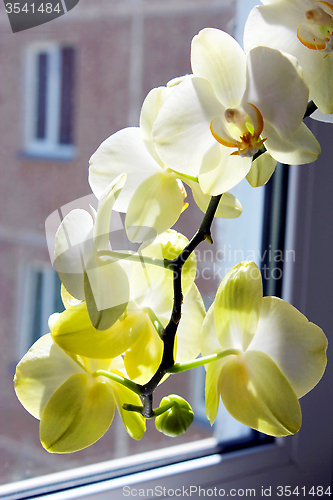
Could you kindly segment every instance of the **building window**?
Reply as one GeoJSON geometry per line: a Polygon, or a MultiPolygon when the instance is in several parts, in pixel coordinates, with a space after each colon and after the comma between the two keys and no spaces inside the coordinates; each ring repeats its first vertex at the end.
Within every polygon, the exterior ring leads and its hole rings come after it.
{"type": "Polygon", "coordinates": [[[19,343],[19,353],[18,357],[21,358],[38,338],[49,332],[48,323],[49,316],[55,312],[62,312],[64,309],[61,299],[60,291],[61,283],[57,273],[51,266],[44,264],[32,263],[25,268],[23,277],[21,319],[19,343]]]}
{"type": "Polygon", "coordinates": [[[25,111],[25,152],[36,156],[67,157],[72,157],[74,153],[74,94],[75,72],[75,50],[71,47],[52,44],[39,44],[28,47],[26,58],[25,111]]]}

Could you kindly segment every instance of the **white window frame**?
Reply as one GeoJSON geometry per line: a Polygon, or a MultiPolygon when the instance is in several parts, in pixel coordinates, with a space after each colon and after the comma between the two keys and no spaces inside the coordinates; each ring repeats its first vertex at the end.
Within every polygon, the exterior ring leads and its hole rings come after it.
{"type": "Polygon", "coordinates": [[[75,154],[75,148],[73,144],[60,144],[58,138],[61,107],[61,46],[55,43],[47,42],[31,44],[27,49],[25,55],[25,79],[24,90],[25,102],[24,125],[24,152],[29,155],[43,157],[56,157],[67,159],[71,159],[75,154]],[[36,119],[37,101],[38,65],[38,55],[42,53],[47,53],[50,64],[47,74],[47,89],[48,87],[46,106],[46,136],[42,139],[36,138],[34,132],[36,119]]]}

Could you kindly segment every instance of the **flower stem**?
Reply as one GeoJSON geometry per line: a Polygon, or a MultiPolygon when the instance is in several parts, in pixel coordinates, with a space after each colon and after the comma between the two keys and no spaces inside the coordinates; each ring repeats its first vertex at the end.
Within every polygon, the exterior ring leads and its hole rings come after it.
{"type": "Polygon", "coordinates": [[[100,257],[106,256],[111,257],[115,259],[122,260],[127,260],[133,262],[138,262],[144,264],[148,264],[172,270],[168,261],[156,258],[145,256],[139,253],[134,253],[118,252],[110,250],[101,250],[97,252],[97,256],[100,257]]]}
{"type": "Polygon", "coordinates": [[[174,373],[178,373],[186,371],[190,369],[205,365],[205,364],[216,361],[227,356],[232,355],[239,355],[242,351],[235,349],[227,349],[229,350],[222,351],[203,357],[190,361],[182,363],[177,363],[167,370],[167,372],[172,374],[174,373]]]}
{"type": "Polygon", "coordinates": [[[317,105],[311,100],[310,102],[309,100],[306,111],[304,115],[304,119],[305,118],[309,116],[317,110],[317,105]]]}
{"type": "Polygon", "coordinates": [[[161,339],[162,340],[163,340],[163,336],[164,330],[163,326],[154,312],[151,308],[147,307],[143,309],[148,315],[157,333],[161,339]]]}
{"type": "Polygon", "coordinates": [[[122,376],[112,372],[110,372],[106,370],[97,370],[91,374],[93,377],[97,377],[102,376],[110,379],[111,380],[121,384],[140,396],[142,394],[139,385],[134,382],[122,376]]]}
{"type": "Polygon", "coordinates": [[[205,240],[212,244],[211,229],[211,225],[222,195],[212,196],[209,204],[201,224],[197,232],[188,244],[178,256],[173,261],[168,261],[173,270],[174,298],[173,308],[170,320],[168,324],[164,330],[162,339],[164,344],[162,360],[156,372],[147,384],[140,386],[144,400],[152,395],[157,386],[163,377],[174,364],[174,345],[175,337],[181,316],[181,309],[183,298],[181,282],[181,272],[184,264],[191,254],[200,243],[205,240]]]}

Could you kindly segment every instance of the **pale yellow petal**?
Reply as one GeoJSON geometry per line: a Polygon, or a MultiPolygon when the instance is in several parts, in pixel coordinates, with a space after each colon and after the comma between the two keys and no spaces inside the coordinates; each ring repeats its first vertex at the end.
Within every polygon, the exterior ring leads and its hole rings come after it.
{"type": "Polygon", "coordinates": [[[270,356],[290,383],[298,398],[310,391],[320,380],[325,370],[327,360],[326,358],[327,338],[319,327],[308,321],[306,317],[290,304],[276,297],[263,297],[262,306],[257,331],[249,349],[261,350],[270,356]]]}
{"type": "Polygon", "coordinates": [[[181,213],[183,208],[183,195],[176,178],[163,172],[156,173],[146,179],[139,185],[132,198],[129,204],[126,216],[125,223],[126,230],[129,238],[132,242],[140,242],[149,240],[154,238],[174,225],[181,213]]]}
{"type": "Polygon", "coordinates": [[[258,351],[249,351],[241,356],[236,356],[225,364],[222,370],[220,380],[220,390],[223,403],[230,414],[238,421],[254,429],[269,435],[278,436],[284,436],[296,433],[301,425],[301,411],[298,399],[291,386],[272,359],[265,353],[258,351]]]}
{"type": "Polygon", "coordinates": [[[70,377],[51,397],[42,415],[40,426],[40,439],[44,448],[51,453],[71,453],[90,446],[103,436],[108,429],[114,416],[115,402],[111,386],[105,382],[95,381],[91,384],[86,374],[78,374],[70,377]]]}
{"type": "Polygon", "coordinates": [[[53,342],[51,335],[47,334],[38,339],[17,365],[14,379],[16,395],[24,408],[36,418],[40,419],[45,407],[53,393],[72,375],[78,373],[83,373],[82,368],[69,356],[53,342]]]}
{"type": "Polygon", "coordinates": [[[127,350],[135,342],[149,320],[145,313],[137,312],[131,313],[127,315],[120,321],[119,320],[109,329],[102,331],[96,330],[91,324],[85,304],[68,309],[63,313],[55,324],[52,330],[52,335],[54,340],[61,348],[73,353],[90,358],[104,359],[115,358],[127,350]]]}
{"type": "Polygon", "coordinates": [[[262,297],[262,281],[260,271],[254,262],[242,262],[231,269],[222,281],[216,295],[214,308],[215,326],[218,339],[223,350],[233,348],[245,351],[250,343],[256,331],[259,319],[262,297]]]}
{"type": "Polygon", "coordinates": [[[269,153],[265,152],[255,159],[252,163],[251,169],[250,170],[246,177],[247,180],[252,187],[257,187],[262,186],[267,183],[270,178],[274,172],[277,162],[269,153]]]}

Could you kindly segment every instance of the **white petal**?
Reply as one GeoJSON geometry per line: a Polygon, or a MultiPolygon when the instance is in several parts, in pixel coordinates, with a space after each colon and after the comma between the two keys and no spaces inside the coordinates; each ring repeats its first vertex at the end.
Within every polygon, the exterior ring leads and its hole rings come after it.
{"type": "Polygon", "coordinates": [[[194,76],[205,78],[210,82],[219,100],[227,107],[231,107],[238,106],[245,88],[246,57],[240,46],[235,39],[226,33],[217,29],[207,28],[202,30],[192,39],[191,58],[192,69],[194,76]]]}
{"type": "Polygon", "coordinates": [[[262,299],[262,280],[260,271],[254,262],[244,262],[238,264],[231,269],[224,278],[221,283],[216,294],[214,310],[215,326],[218,339],[223,350],[230,349],[240,349],[244,351],[248,348],[255,334],[259,318],[262,299]]]}
{"type": "Polygon", "coordinates": [[[27,411],[32,414],[35,418],[40,419],[45,407],[53,393],[72,375],[78,373],[84,373],[82,368],[69,356],[53,342],[51,334],[47,334],[42,337],[32,346],[19,363],[16,369],[15,380],[15,390],[18,398],[27,411]]]}
{"type": "Polygon", "coordinates": [[[132,242],[140,242],[155,238],[155,237],[173,226],[180,216],[183,206],[183,196],[176,179],[162,172],[156,173],[143,181],[136,190],[129,204],[125,221],[126,230],[129,238],[132,242]]]}
{"type": "Polygon", "coordinates": [[[319,143],[304,123],[302,123],[296,132],[289,139],[282,139],[269,125],[265,126],[263,134],[266,134],[267,140],[265,143],[267,149],[271,156],[281,163],[290,164],[304,164],[312,162],[317,159],[321,151],[319,143]]]}
{"type": "Polygon", "coordinates": [[[92,190],[98,199],[100,198],[112,181],[122,173],[128,173],[127,181],[120,196],[117,201],[114,209],[122,212],[126,211],[130,199],[137,187],[138,183],[162,168],[151,155],[147,149],[142,139],[140,129],[134,127],[123,129],[114,134],[104,141],[90,159],[89,176],[89,182],[92,190]]]}
{"type": "Polygon", "coordinates": [[[201,348],[201,338],[202,324],[205,317],[205,308],[200,294],[195,284],[194,283],[184,300],[181,319],[178,327],[176,336],[177,342],[177,349],[175,362],[180,363],[194,359],[200,354],[201,348]]]}
{"type": "MultiPolygon", "coordinates": [[[[207,80],[200,78],[193,78],[184,81],[175,88],[162,107],[153,127],[153,138],[158,155],[167,166],[178,172],[196,177],[199,172],[203,159],[209,150],[217,144],[210,131],[210,123],[215,116],[223,115],[225,109],[220,103],[216,97],[212,87],[207,80]]],[[[218,158],[214,158],[215,164],[220,160],[218,158]]]]}
{"type": "Polygon", "coordinates": [[[305,316],[288,303],[276,297],[263,297],[262,306],[257,330],[254,338],[248,350],[261,350],[270,356],[290,383],[298,398],[302,397],[316,385],[323,375],[326,364],[326,355],[327,339],[320,328],[307,320],[305,316]]]}
{"type": "Polygon", "coordinates": [[[199,183],[203,192],[210,195],[216,195],[227,192],[237,184],[246,176],[250,169],[252,161],[252,158],[243,157],[236,155],[230,155],[233,151],[232,148],[228,148],[217,144],[215,148],[218,148],[220,155],[220,159],[218,163],[210,161],[214,152],[214,157],[216,149],[215,149],[206,154],[203,160],[199,176],[199,183]]]}
{"type": "Polygon", "coordinates": [[[86,264],[85,289],[85,296],[90,317],[94,327],[102,330],[110,327],[120,316],[126,307],[129,297],[129,286],[127,274],[119,262],[109,258],[97,258],[93,255],[86,264]],[[111,323],[103,326],[98,326],[99,320],[95,317],[102,315],[102,312],[109,309],[115,309],[111,323]]]}
{"type": "MultiPolygon", "coordinates": [[[[231,193],[224,193],[219,203],[218,208],[215,214],[215,217],[224,218],[236,218],[240,216],[242,212],[242,208],[241,204],[238,199],[234,197],[231,193]]],[[[203,193],[198,183],[193,181],[184,180],[191,188],[194,199],[199,208],[205,213],[212,197],[203,193]]]]}
{"type": "Polygon", "coordinates": [[[55,238],[55,264],[61,280],[68,291],[71,295],[78,299],[84,300],[83,281],[83,263],[85,259],[84,253],[84,245],[89,239],[92,244],[92,238],[93,220],[90,214],[84,210],[80,209],[75,209],[66,216],[58,228],[55,238]]]}
{"type": "Polygon", "coordinates": [[[148,94],[143,103],[140,116],[140,127],[142,138],[150,152],[157,162],[163,166],[163,165],[156,152],[155,147],[152,140],[152,131],[153,125],[156,119],[162,105],[166,99],[170,94],[172,92],[172,88],[164,87],[159,87],[151,90],[148,94]]]}
{"type": "Polygon", "coordinates": [[[267,183],[274,171],[276,166],[277,161],[271,157],[269,153],[265,152],[255,159],[252,163],[251,169],[250,170],[246,177],[249,183],[253,187],[257,187],[262,186],[267,183]]]}
{"type": "Polygon", "coordinates": [[[98,250],[107,249],[109,248],[109,239],[110,227],[111,213],[114,205],[126,181],[126,174],[122,174],[114,180],[110,185],[104,197],[100,200],[93,231],[95,248],[98,250]]]}
{"type": "Polygon", "coordinates": [[[323,68],[322,72],[317,74],[316,78],[310,84],[310,95],[311,97],[322,112],[328,114],[333,113],[333,55],[332,53],[323,59],[323,55],[321,54],[323,61],[323,68]]]}
{"type": "MultiPolygon", "coordinates": [[[[215,326],[214,313],[214,309],[215,303],[214,301],[207,313],[202,326],[201,351],[202,356],[206,356],[221,350],[221,346],[218,340],[215,326]]],[[[206,370],[208,365],[205,365],[206,370]]]]}
{"type": "Polygon", "coordinates": [[[333,113],[329,114],[325,114],[318,109],[313,113],[311,114],[311,118],[316,120],[329,123],[333,123],[333,113]]]}
{"type": "Polygon", "coordinates": [[[302,121],[307,106],[309,93],[308,89],[296,60],[285,56],[280,51],[265,47],[258,47],[251,50],[248,56],[247,63],[247,75],[246,90],[242,100],[243,103],[249,102],[255,105],[260,111],[263,117],[265,124],[267,120],[277,131],[281,136],[286,137],[292,135],[299,126],[302,121]]]}
{"type": "Polygon", "coordinates": [[[284,51],[296,57],[304,72],[304,76],[309,84],[316,79],[323,69],[323,55],[319,53],[320,51],[311,50],[304,46],[297,38],[297,29],[303,21],[306,8],[304,1],[301,9],[296,5],[292,5],[293,1],[281,0],[269,5],[259,6],[255,7],[250,13],[245,26],[244,37],[244,46],[247,53],[251,48],[264,45],[273,48],[284,51]]]}

